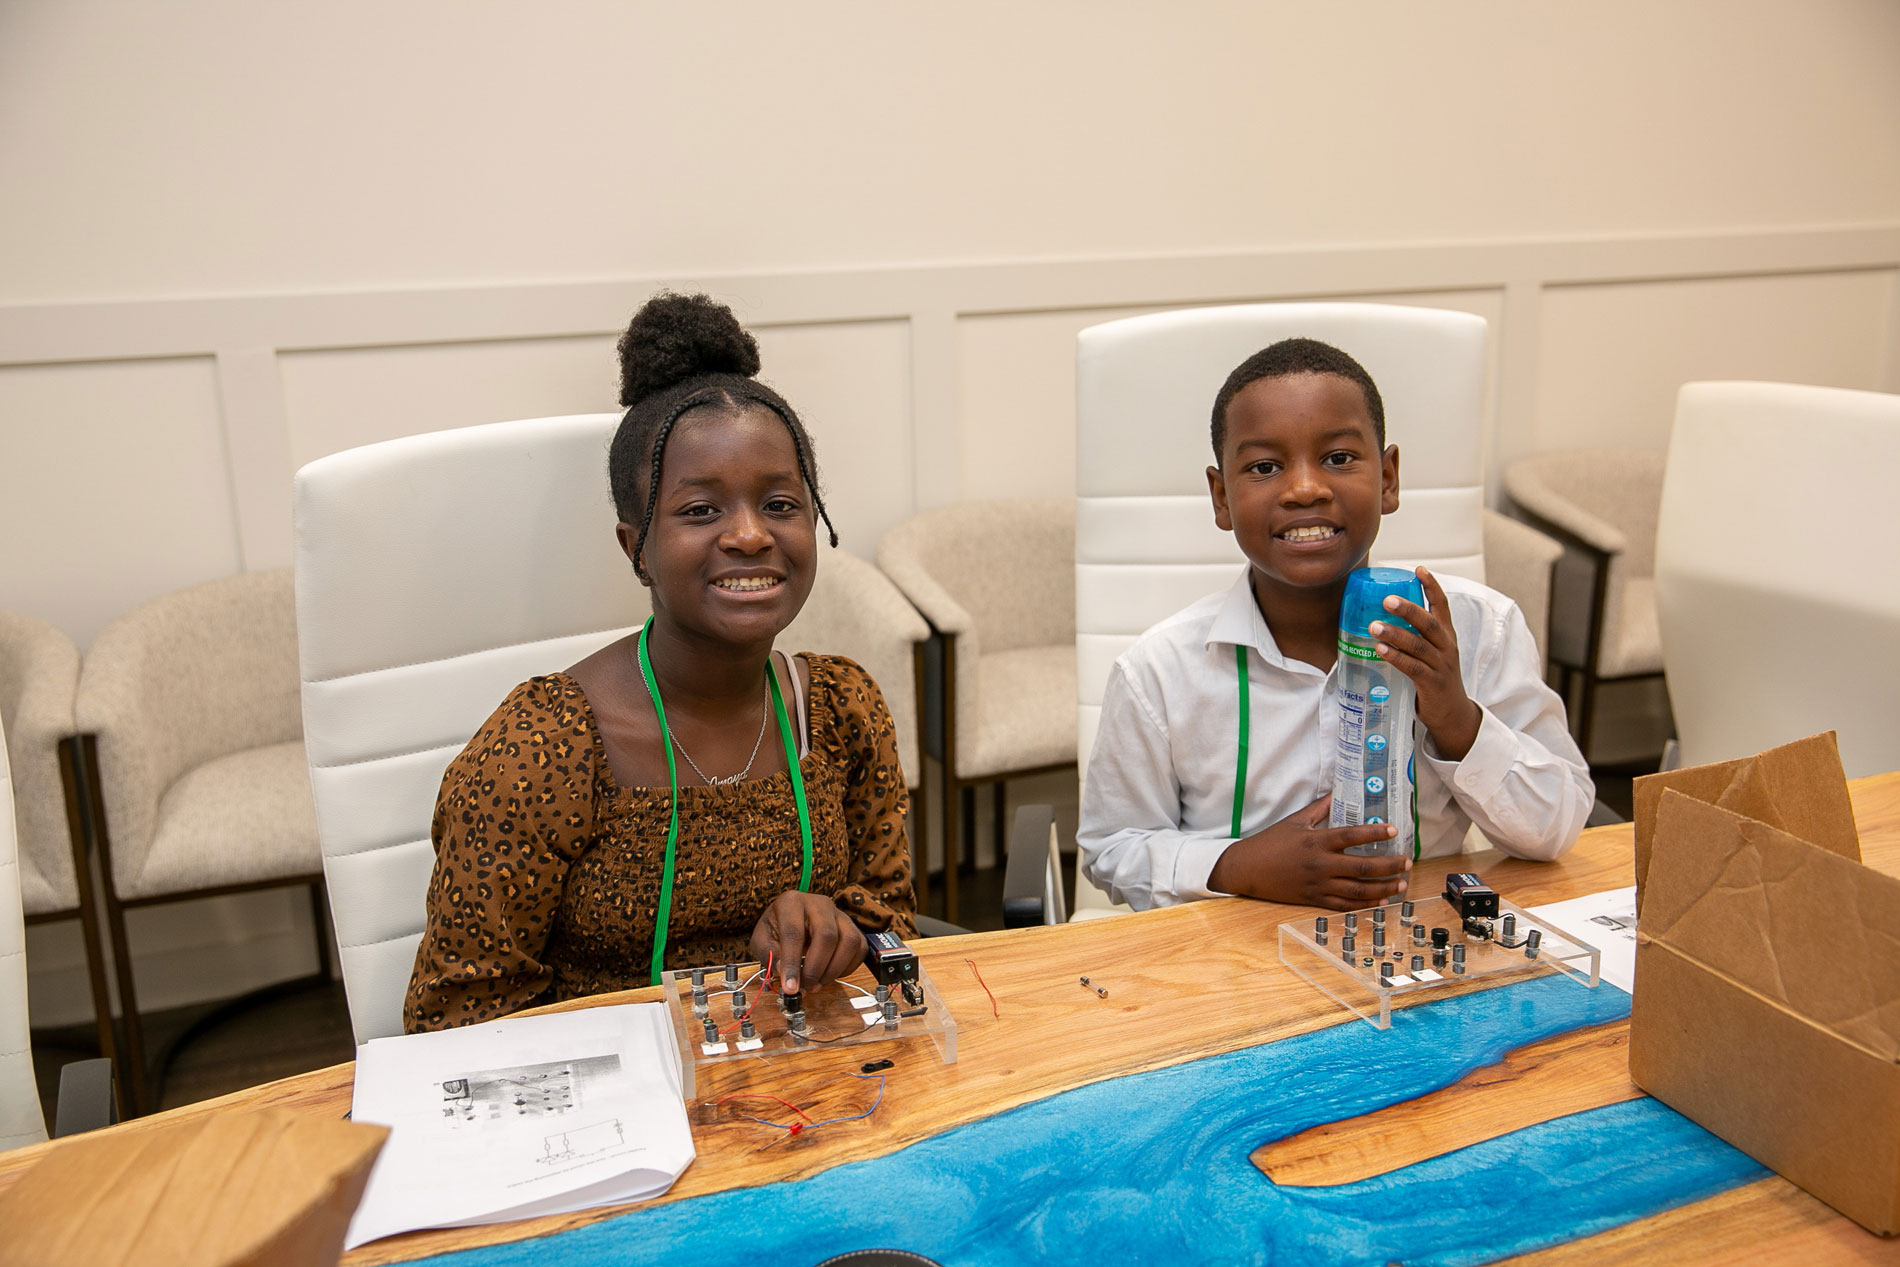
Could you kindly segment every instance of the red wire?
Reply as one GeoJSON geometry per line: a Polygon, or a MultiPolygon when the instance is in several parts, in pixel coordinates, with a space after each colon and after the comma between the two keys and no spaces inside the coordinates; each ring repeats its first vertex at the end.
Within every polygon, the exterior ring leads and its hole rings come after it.
{"type": "Polygon", "coordinates": [[[767,1093],[734,1093],[717,1099],[716,1104],[722,1104],[730,1100],[738,1098],[761,1098],[775,1101],[796,1112],[808,1122],[813,1121],[807,1112],[795,1104],[778,1096],[767,1093]]]}
{"type": "Polygon", "coordinates": [[[997,1008],[996,1000],[973,961],[966,957],[966,964],[971,967],[972,971],[979,983],[984,989],[989,998],[992,1005],[993,1016],[1000,1018],[1000,1013],[997,1008]]]}

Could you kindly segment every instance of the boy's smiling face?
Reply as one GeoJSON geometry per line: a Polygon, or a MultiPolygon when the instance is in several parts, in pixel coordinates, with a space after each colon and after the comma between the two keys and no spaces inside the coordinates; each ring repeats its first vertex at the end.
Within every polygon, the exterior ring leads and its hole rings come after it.
{"type": "Polygon", "coordinates": [[[1356,383],[1335,373],[1299,373],[1255,380],[1236,394],[1228,404],[1221,465],[1206,471],[1218,526],[1233,533],[1254,568],[1257,592],[1262,584],[1304,590],[1341,585],[1352,570],[1364,565],[1383,516],[1398,509],[1398,450],[1392,445],[1381,452],[1364,393],[1356,383]]]}

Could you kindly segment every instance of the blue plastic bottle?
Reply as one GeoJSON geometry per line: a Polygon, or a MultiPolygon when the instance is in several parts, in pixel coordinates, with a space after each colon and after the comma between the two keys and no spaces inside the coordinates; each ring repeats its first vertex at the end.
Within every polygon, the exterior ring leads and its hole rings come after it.
{"type": "Polygon", "coordinates": [[[1338,718],[1337,752],[1330,822],[1334,826],[1389,822],[1399,827],[1397,836],[1387,841],[1351,847],[1346,853],[1361,856],[1413,856],[1417,837],[1414,749],[1415,687],[1408,677],[1379,658],[1367,626],[1378,620],[1409,630],[1414,627],[1383,609],[1384,599],[1395,594],[1424,607],[1422,584],[1411,571],[1393,568],[1364,568],[1350,574],[1340,613],[1335,695],[1338,718]]]}

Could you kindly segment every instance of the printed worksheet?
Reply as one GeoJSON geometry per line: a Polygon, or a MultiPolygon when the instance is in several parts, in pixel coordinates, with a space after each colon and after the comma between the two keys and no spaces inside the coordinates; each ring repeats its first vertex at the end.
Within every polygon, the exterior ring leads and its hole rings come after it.
{"type": "Polygon", "coordinates": [[[1526,909],[1533,916],[1600,951],[1600,978],[1627,993],[1633,992],[1637,920],[1635,906],[1635,887],[1631,886],[1526,909]]]}
{"type": "Polygon", "coordinates": [[[536,1017],[510,1018],[443,1032],[373,1040],[358,1049],[352,1119],[392,1129],[349,1230],[346,1249],[406,1230],[502,1221],[645,1199],[665,1192],[695,1155],[680,1090],[678,1055],[662,1003],[593,1008],[536,1017]]]}

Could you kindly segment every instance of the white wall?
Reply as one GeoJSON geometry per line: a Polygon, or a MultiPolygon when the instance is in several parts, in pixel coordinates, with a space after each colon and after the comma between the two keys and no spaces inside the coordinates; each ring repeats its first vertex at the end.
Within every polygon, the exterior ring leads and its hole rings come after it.
{"type": "Polygon", "coordinates": [[[881,531],[916,508],[963,498],[1062,494],[1071,487],[1072,334],[1093,320],[1182,304],[1352,295],[1478,311],[1492,322],[1491,466],[1528,451],[1593,442],[1661,447],[1680,381],[1738,375],[1900,390],[1900,7],[1883,0],[1404,4],[1185,3],[682,5],[630,0],[409,0],[402,4],[19,2],[0,6],[0,541],[0,606],[51,618],[84,642],[130,604],[194,581],[289,560],[288,479],[297,464],[353,444],[444,426],[613,406],[612,336],[659,284],[710,288],[760,329],[766,371],[812,422],[846,548],[868,555],[881,531]]]}

